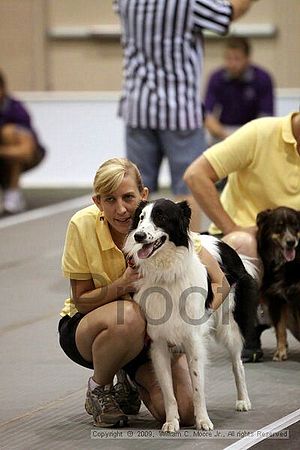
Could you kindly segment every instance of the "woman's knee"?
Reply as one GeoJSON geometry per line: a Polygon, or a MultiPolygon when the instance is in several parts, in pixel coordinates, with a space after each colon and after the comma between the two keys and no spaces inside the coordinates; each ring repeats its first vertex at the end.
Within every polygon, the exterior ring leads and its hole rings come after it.
{"type": "Polygon", "coordinates": [[[222,240],[233,248],[239,253],[250,257],[257,258],[257,244],[256,237],[252,234],[247,232],[241,231],[235,231],[224,236],[222,240]]]}
{"type": "Polygon", "coordinates": [[[126,335],[133,336],[141,336],[144,338],[146,326],[145,320],[141,313],[139,306],[133,302],[123,301],[125,302],[119,302],[117,314],[117,320],[113,323],[113,327],[115,331],[126,335]]]}
{"type": "Polygon", "coordinates": [[[6,124],[1,127],[0,137],[1,139],[1,143],[4,145],[12,145],[16,144],[18,140],[18,136],[17,129],[16,125],[12,124],[6,124]]]}
{"type": "Polygon", "coordinates": [[[116,342],[125,343],[128,348],[140,348],[139,352],[143,348],[146,327],[146,323],[140,312],[138,305],[133,302],[123,301],[119,301],[114,304],[115,308],[111,310],[111,315],[103,321],[103,317],[99,317],[99,333],[105,330],[107,337],[113,338],[116,342]]]}
{"type": "Polygon", "coordinates": [[[100,332],[104,330],[114,330],[123,333],[144,333],[146,325],[146,323],[137,304],[129,301],[115,301],[100,307],[90,312],[84,316],[80,322],[79,328],[83,329],[84,331],[96,336],[100,332]]]}
{"type": "Polygon", "coordinates": [[[11,156],[7,153],[6,158],[14,163],[30,164],[35,154],[37,148],[37,144],[34,136],[31,131],[13,124],[7,124],[1,128],[1,138],[0,140],[2,145],[13,148],[13,151],[11,151],[11,156]]]}
{"type": "Polygon", "coordinates": [[[139,312],[138,305],[131,305],[130,302],[119,301],[117,302],[113,302],[102,307],[97,308],[84,316],[79,323],[76,332],[76,339],[77,345],[91,348],[97,337],[98,337],[105,331],[107,338],[113,337],[115,339],[121,342],[126,342],[127,346],[136,345],[143,346],[146,325],[142,316],[139,312]]]}

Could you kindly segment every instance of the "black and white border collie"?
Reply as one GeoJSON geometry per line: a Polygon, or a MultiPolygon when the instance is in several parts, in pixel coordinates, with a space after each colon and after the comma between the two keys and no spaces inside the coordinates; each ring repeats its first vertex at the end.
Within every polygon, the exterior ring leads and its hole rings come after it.
{"type": "Polygon", "coordinates": [[[257,217],[257,240],[258,252],[261,258],[263,265],[263,276],[261,288],[262,299],[267,303],[271,319],[276,331],[277,344],[277,348],[273,356],[273,360],[278,361],[286,360],[288,356],[287,351],[287,328],[291,331],[295,338],[300,341],[300,212],[288,207],[280,207],[273,209],[268,209],[259,213],[257,217]]]}
{"type": "MultiPolygon", "coordinates": [[[[197,429],[212,430],[213,425],[207,413],[204,389],[204,371],[208,335],[212,334],[227,347],[231,357],[237,392],[236,410],[245,412],[251,408],[241,356],[244,338],[255,317],[257,289],[255,280],[246,270],[240,258],[235,251],[221,241],[211,236],[201,236],[201,242],[218,260],[232,288],[229,295],[221,307],[209,317],[206,313],[212,299],[209,277],[195,250],[189,227],[191,212],[187,202],[175,203],[167,199],[160,199],[151,203],[142,202],[136,210],[130,232],[125,243],[124,252],[142,275],[134,299],[144,311],[147,322],[147,332],[151,339],[151,356],[158,382],[162,390],[167,420],[161,429],[166,432],[174,432],[179,430],[179,416],[177,404],[173,389],[171,370],[171,348],[186,353],[193,389],[193,399],[196,425],[197,429]]],[[[255,270],[249,261],[249,271],[254,275],[255,270]]]]}

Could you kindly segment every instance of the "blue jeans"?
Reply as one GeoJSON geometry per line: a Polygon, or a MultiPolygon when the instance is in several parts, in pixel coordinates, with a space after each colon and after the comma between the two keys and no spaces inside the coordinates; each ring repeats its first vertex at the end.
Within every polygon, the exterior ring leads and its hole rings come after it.
{"type": "Polygon", "coordinates": [[[158,187],[158,176],[163,157],[167,157],[170,169],[172,186],[171,187],[174,195],[188,195],[189,191],[182,178],[184,173],[187,168],[207,147],[203,128],[192,130],[159,130],[135,128],[126,126],[126,146],[127,158],[137,165],[141,173],[144,184],[150,189],[150,192],[155,192],[158,187]]]}

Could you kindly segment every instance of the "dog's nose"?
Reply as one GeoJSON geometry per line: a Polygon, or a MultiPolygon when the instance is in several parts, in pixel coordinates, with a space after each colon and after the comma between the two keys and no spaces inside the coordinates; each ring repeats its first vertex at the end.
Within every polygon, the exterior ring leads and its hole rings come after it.
{"type": "Polygon", "coordinates": [[[292,239],[290,241],[289,239],[286,243],[288,248],[293,248],[295,246],[296,242],[296,240],[292,239]]]}
{"type": "Polygon", "coordinates": [[[145,232],[141,231],[134,233],[134,238],[136,242],[140,243],[144,241],[145,240],[147,235],[146,234],[145,232]]]}

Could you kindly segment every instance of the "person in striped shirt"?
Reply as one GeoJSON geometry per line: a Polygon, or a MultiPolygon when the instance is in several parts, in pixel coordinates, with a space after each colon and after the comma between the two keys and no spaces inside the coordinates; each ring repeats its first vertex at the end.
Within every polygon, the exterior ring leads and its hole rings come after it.
{"type": "Polygon", "coordinates": [[[203,31],[208,30],[222,35],[227,33],[231,22],[244,14],[250,8],[251,0],[114,0],[115,11],[120,15],[122,31],[122,44],[124,52],[124,71],[123,92],[119,106],[119,115],[124,119],[126,126],[126,156],[139,167],[145,183],[153,194],[157,189],[159,171],[163,157],[167,157],[169,163],[172,183],[172,192],[177,200],[187,199],[191,205],[193,210],[191,229],[199,232],[200,222],[199,211],[182,177],[185,170],[193,160],[197,158],[206,147],[203,126],[200,85],[203,68],[203,31]]]}

